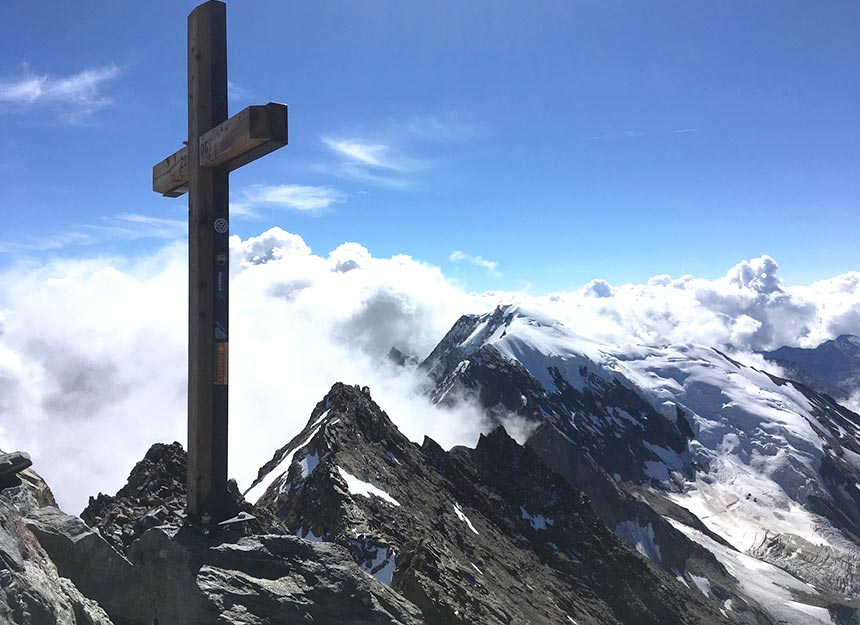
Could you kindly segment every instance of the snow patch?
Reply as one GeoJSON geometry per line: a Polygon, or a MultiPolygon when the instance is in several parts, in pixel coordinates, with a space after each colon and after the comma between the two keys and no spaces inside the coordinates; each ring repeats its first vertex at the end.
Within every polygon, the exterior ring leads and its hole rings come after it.
{"type": "Polygon", "coordinates": [[[400,503],[397,501],[386,492],[371,484],[363,481],[352,475],[339,466],[337,468],[340,475],[346,483],[349,493],[353,495],[360,495],[369,498],[372,496],[376,496],[393,505],[400,506],[400,503]]]}
{"type": "Polygon", "coordinates": [[[320,426],[317,426],[307,438],[300,444],[292,448],[288,448],[283,455],[277,466],[270,471],[255,485],[245,491],[244,496],[246,500],[256,503],[274,481],[285,477],[286,473],[290,466],[295,452],[309,444],[319,431],[320,426]]]}
{"type": "Polygon", "coordinates": [[[392,582],[394,571],[396,567],[396,555],[393,549],[379,546],[373,559],[368,561],[363,564],[362,568],[379,581],[390,586],[392,582]]]}
{"type": "Polygon", "coordinates": [[[707,578],[694,575],[690,573],[690,578],[698,588],[705,596],[710,597],[710,582],[707,578]]]}
{"type": "Polygon", "coordinates": [[[809,616],[815,617],[820,621],[829,625],[835,625],[831,619],[829,611],[825,608],[813,606],[795,601],[787,601],[786,605],[809,616]]]}
{"type": "Polygon", "coordinates": [[[533,515],[528,512],[524,506],[521,506],[521,519],[528,520],[533,528],[539,530],[546,530],[547,526],[553,526],[555,521],[550,518],[539,515],[533,515]]]}
{"type": "Polygon", "coordinates": [[[320,424],[328,415],[330,411],[330,409],[326,409],[317,420],[313,423],[311,427],[314,427],[320,424]]]}
{"type": "Polygon", "coordinates": [[[311,529],[305,530],[300,526],[296,533],[297,537],[313,542],[323,542],[323,538],[315,535],[311,529]]]}
{"type": "Polygon", "coordinates": [[[615,527],[614,532],[617,536],[625,542],[635,547],[637,551],[655,563],[662,563],[661,551],[655,540],[653,527],[651,523],[643,526],[637,521],[633,520],[629,520],[620,523],[615,527]]]}
{"type": "Polygon", "coordinates": [[[473,524],[463,512],[459,504],[454,503],[453,507],[454,511],[458,518],[465,523],[474,534],[478,535],[479,533],[475,528],[473,524]]]}
{"type": "Polygon", "coordinates": [[[309,454],[300,460],[301,472],[301,479],[305,479],[312,473],[319,463],[319,456],[315,451],[313,454],[309,454]]]}

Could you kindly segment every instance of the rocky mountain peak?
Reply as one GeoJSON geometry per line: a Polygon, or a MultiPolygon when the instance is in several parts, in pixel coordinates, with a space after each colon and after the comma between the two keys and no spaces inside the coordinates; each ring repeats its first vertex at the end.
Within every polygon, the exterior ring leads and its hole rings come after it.
{"type": "Polygon", "coordinates": [[[390,441],[401,445],[407,441],[388,416],[373,400],[369,388],[339,383],[335,383],[322,401],[315,407],[308,424],[330,424],[337,420],[353,433],[368,442],[390,441]]]}
{"type": "Polygon", "coordinates": [[[162,443],[153,444],[146,453],[143,459],[137,463],[130,473],[127,482],[116,494],[120,497],[150,497],[169,498],[185,492],[185,482],[187,471],[187,454],[179,441],[168,444],[162,443]]]}
{"type": "Polygon", "coordinates": [[[131,471],[127,483],[113,496],[101,493],[94,497],[90,497],[88,504],[80,517],[91,527],[96,528],[113,547],[123,553],[133,541],[140,537],[145,530],[170,520],[180,523],[179,515],[185,507],[187,464],[187,454],[179,442],[169,444],[157,443],[151,446],[142,460],[137,463],[131,471]]]}
{"type": "Polygon", "coordinates": [[[349,457],[345,464],[352,466],[366,464],[372,460],[377,463],[390,463],[413,444],[397,428],[388,416],[372,399],[369,388],[337,382],[316,406],[303,430],[288,443],[276,451],[271,459],[260,468],[257,478],[245,492],[247,500],[259,503],[277,501],[280,495],[299,487],[325,458],[334,458],[335,452],[349,457]]]}

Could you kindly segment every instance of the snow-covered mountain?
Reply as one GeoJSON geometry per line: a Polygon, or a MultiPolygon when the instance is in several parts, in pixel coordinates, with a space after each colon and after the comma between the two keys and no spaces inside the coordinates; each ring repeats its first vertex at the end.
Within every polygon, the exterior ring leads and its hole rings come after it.
{"type": "MultiPolygon", "coordinates": [[[[463,316],[422,365],[434,382],[432,392],[440,403],[475,397],[499,423],[535,429],[529,440],[549,464],[562,473],[575,455],[590,459],[631,492],[640,486],[652,505],[680,531],[703,546],[724,545],[713,551],[729,571],[747,572],[725,554],[736,553],[775,565],[811,585],[803,591],[828,597],[809,601],[819,605],[840,597],[860,595],[860,417],[830,398],[800,383],[782,379],[743,364],[714,349],[702,345],[619,346],[596,343],[537,312],[509,306],[483,316],[463,316]]],[[[782,594],[770,611],[790,622],[808,622],[791,615],[797,594],[782,594]]],[[[765,602],[773,592],[754,592],[765,602]]],[[[568,469],[566,475],[575,479],[576,471],[568,469]]],[[[624,537],[624,525],[615,532],[624,537]]]]}

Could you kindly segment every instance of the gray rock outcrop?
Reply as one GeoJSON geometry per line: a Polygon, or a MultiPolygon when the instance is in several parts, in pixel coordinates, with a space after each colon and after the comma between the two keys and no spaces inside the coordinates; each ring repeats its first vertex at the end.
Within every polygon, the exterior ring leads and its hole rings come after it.
{"type": "Polygon", "coordinates": [[[129,548],[130,558],[145,580],[141,589],[149,599],[149,605],[136,615],[125,615],[122,621],[134,625],[226,624],[239,623],[250,625],[319,623],[329,625],[418,625],[422,623],[419,610],[387,587],[359,570],[346,550],[336,545],[314,543],[290,536],[276,535],[241,536],[227,541],[205,536],[189,528],[161,527],[149,530],[129,548]]]}
{"type": "Polygon", "coordinates": [[[36,536],[28,526],[28,515],[54,505],[53,495],[42,479],[31,470],[16,470],[18,484],[11,486],[0,486],[0,625],[112,625],[109,617],[95,602],[85,597],[70,580],[62,576],[36,536]]]}

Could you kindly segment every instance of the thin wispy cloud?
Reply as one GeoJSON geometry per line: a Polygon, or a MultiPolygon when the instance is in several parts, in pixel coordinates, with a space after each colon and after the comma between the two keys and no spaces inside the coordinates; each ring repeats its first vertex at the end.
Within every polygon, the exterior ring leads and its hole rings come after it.
{"type": "Polygon", "coordinates": [[[184,238],[187,234],[187,224],[185,220],[147,216],[135,213],[123,213],[115,216],[103,217],[99,223],[79,225],[65,232],[46,234],[39,236],[32,236],[16,240],[0,241],[0,253],[13,254],[57,251],[71,247],[80,247],[115,241],[129,241],[149,239],[170,241],[184,238]]]}
{"type": "Polygon", "coordinates": [[[424,162],[395,148],[388,142],[381,140],[373,140],[357,137],[342,138],[330,137],[322,137],[322,141],[336,157],[335,172],[343,176],[377,186],[396,188],[405,188],[410,186],[414,174],[427,166],[424,162]]]}
{"type": "Polygon", "coordinates": [[[30,236],[17,240],[0,241],[0,254],[13,254],[27,252],[45,252],[63,249],[68,246],[80,246],[93,244],[97,239],[91,234],[77,231],[61,233],[39,236],[30,236]]]}
{"type": "Polygon", "coordinates": [[[106,86],[121,74],[117,65],[111,64],[102,67],[90,68],[68,76],[54,76],[47,74],[36,74],[24,65],[24,75],[19,79],[8,81],[0,81],[0,112],[24,112],[46,107],[56,109],[58,118],[62,122],[73,124],[80,123],[88,119],[95,113],[112,105],[114,100],[105,93],[106,86]]]}
{"type": "Polygon", "coordinates": [[[406,164],[392,154],[392,150],[390,146],[380,143],[372,144],[353,139],[341,140],[326,137],[322,140],[327,146],[339,155],[345,158],[369,167],[399,171],[407,169],[406,164]]]}
{"type": "Polygon", "coordinates": [[[237,201],[231,203],[230,208],[232,213],[248,216],[258,216],[258,210],[262,208],[290,209],[305,212],[319,212],[334,204],[346,200],[346,195],[334,188],[324,185],[319,186],[287,184],[280,185],[253,185],[248,187],[241,192],[237,201]]]}
{"type": "Polygon", "coordinates": [[[143,239],[152,239],[171,240],[183,238],[187,235],[187,220],[179,219],[155,217],[133,213],[124,213],[113,217],[104,218],[102,223],[84,226],[87,230],[102,234],[105,238],[132,240],[143,239]]]}
{"type": "Polygon", "coordinates": [[[486,259],[480,256],[471,255],[460,250],[456,250],[449,255],[449,260],[454,263],[465,262],[469,264],[483,268],[491,275],[495,277],[499,277],[502,275],[498,270],[498,262],[486,259]]]}
{"type": "Polygon", "coordinates": [[[668,131],[664,130],[656,131],[645,131],[632,129],[621,131],[613,131],[589,137],[588,141],[607,141],[611,142],[618,141],[626,141],[640,139],[646,137],[655,137],[664,136],[667,134],[684,134],[697,133],[699,128],[681,128],[668,131]]]}
{"type": "Polygon", "coordinates": [[[334,162],[321,168],[334,174],[376,186],[398,189],[406,189],[414,187],[426,172],[443,164],[450,158],[453,145],[475,138],[479,133],[476,125],[468,123],[451,114],[420,116],[399,120],[389,120],[370,130],[325,135],[320,138],[334,158],[334,162]]]}
{"type": "Polygon", "coordinates": [[[604,141],[627,140],[634,140],[646,136],[647,132],[636,130],[626,130],[622,131],[614,131],[589,137],[589,141],[604,141]]]}
{"type": "Polygon", "coordinates": [[[430,143],[454,143],[473,139],[481,136],[483,131],[478,124],[464,119],[454,113],[443,113],[445,114],[416,116],[403,121],[393,120],[389,123],[392,132],[399,136],[430,143]]]}

